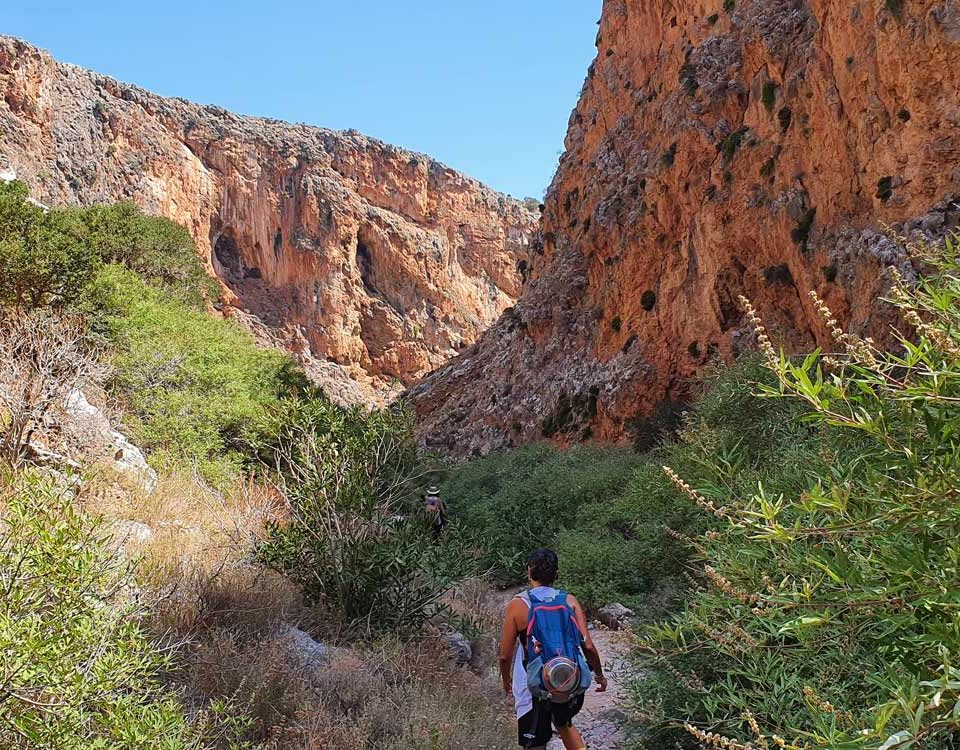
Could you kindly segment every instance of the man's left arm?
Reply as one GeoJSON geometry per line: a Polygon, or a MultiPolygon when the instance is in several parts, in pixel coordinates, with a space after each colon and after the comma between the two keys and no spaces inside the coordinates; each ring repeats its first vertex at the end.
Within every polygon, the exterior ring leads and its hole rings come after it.
{"type": "Polygon", "coordinates": [[[575,597],[570,596],[569,600],[574,612],[577,624],[583,637],[583,647],[584,655],[591,670],[596,677],[598,685],[597,692],[604,692],[607,688],[607,679],[604,674],[601,655],[592,639],[584,610],[575,597]]]}

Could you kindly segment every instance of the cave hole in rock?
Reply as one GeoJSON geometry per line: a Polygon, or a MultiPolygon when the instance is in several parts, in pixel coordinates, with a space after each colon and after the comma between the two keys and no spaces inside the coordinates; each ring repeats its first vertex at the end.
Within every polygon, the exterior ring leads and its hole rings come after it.
{"type": "Polygon", "coordinates": [[[222,267],[232,275],[238,277],[242,276],[243,272],[243,263],[241,258],[239,249],[232,234],[228,232],[224,232],[217,239],[214,246],[214,254],[217,261],[222,267]]]}
{"type": "Polygon", "coordinates": [[[646,290],[641,297],[641,306],[646,311],[652,311],[656,303],[657,298],[655,292],[651,290],[646,290]]]}

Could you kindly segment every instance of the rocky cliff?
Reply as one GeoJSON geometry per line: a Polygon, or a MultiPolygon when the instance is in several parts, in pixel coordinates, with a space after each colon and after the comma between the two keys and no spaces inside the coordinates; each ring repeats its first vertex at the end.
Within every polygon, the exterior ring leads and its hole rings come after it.
{"type": "Polygon", "coordinates": [[[18,40],[0,36],[0,171],[24,180],[38,199],[51,204],[86,204],[127,199],[188,226],[213,271],[225,284],[226,313],[235,313],[261,336],[298,352],[310,372],[340,401],[379,402],[469,345],[519,295],[529,242],[537,220],[518,203],[422,155],[396,148],[352,132],[339,132],[231,114],[221,109],[162,97],[53,59],[48,54],[18,40]]]}
{"type": "Polygon", "coordinates": [[[886,223],[908,233],[941,234],[958,223],[960,181],[960,8],[955,0],[605,0],[597,41],[598,53],[569,124],[566,151],[546,200],[543,247],[531,265],[531,279],[521,299],[474,347],[410,392],[428,444],[457,452],[480,452],[541,437],[649,440],[657,422],[688,396],[690,379],[713,357],[731,358],[751,342],[736,295],[750,296],[781,343],[793,351],[829,342],[806,293],[814,288],[852,329],[877,336],[885,332],[883,267],[892,263],[911,273],[908,261],[880,229],[886,223]]]}

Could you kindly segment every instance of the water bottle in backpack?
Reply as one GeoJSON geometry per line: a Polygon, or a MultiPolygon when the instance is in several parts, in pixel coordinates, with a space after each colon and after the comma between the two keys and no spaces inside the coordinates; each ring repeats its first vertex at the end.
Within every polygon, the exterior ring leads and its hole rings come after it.
{"type": "Polygon", "coordinates": [[[583,636],[576,621],[575,614],[568,602],[566,592],[561,591],[551,598],[542,600],[529,591],[524,597],[529,604],[527,629],[524,644],[528,685],[532,695],[537,698],[563,703],[587,691],[591,683],[591,673],[582,651],[583,636]]]}

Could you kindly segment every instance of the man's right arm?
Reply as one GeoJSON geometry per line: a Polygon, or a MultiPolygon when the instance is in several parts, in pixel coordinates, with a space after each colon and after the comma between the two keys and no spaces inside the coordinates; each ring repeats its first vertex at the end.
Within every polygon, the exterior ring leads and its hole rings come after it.
{"type": "Polygon", "coordinates": [[[499,665],[503,688],[505,692],[510,693],[512,689],[512,668],[517,639],[519,634],[516,624],[517,620],[518,608],[524,606],[520,599],[513,599],[508,606],[506,612],[502,630],[499,653],[499,665]]]}

